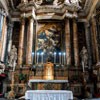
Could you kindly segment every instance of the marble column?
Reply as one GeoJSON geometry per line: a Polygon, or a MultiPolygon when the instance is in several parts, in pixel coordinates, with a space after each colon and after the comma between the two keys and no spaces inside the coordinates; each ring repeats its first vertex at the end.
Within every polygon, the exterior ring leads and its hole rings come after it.
{"type": "Polygon", "coordinates": [[[8,35],[9,38],[8,47],[7,51],[8,49],[8,53],[10,53],[11,48],[12,44],[12,35],[13,27],[13,23],[9,23],[8,26],[8,33],[9,37],[8,35]]]}
{"type": "Polygon", "coordinates": [[[95,17],[92,17],[92,28],[93,38],[92,36],[93,40],[94,44],[93,42],[94,54],[95,52],[94,56],[96,56],[96,60],[98,63],[100,59],[99,58],[98,43],[97,42],[97,35],[96,22],[95,17]]]}
{"type": "Polygon", "coordinates": [[[32,64],[32,54],[33,40],[33,26],[34,20],[31,16],[29,19],[29,28],[27,36],[28,37],[27,40],[27,49],[26,60],[26,64],[32,64]]]}
{"type": "Polygon", "coordinates": [[[18,55],[18,65],[21,65],[23,62],[23,54],[24,48],[23,50],[24,46],[24,36],[25,24],[25,19],[21,19],[21,26],[20,31],[19,42],[18,55]]]}
{"type": "Polygon", "coordinates": [[[71,45],[70,41],[71,43],[70,38],[70,28],[69,19],[66,18],[65,21],[65,43],[66,51],[66,55],[67,65],[71,65],[71,45]]]}
{"type": "Polygon", "coordinates": [[[0,59],[1,61],[1,56],[2,52],[1,54],[2,50],[2,39],[3,37],[2,32],[4,25],[4,17],[0,12],[0,59]]]}
{"type": "Polygon", "coordinates": [[[12,34],[13,24],[10,20],[9,18],[7,25],[7,37],[6,42],[7,40],[6,44],[5,57],[5,61],[7,64],[8,60],[8,54],[10,53],[12,42],[12,34]]]}
{"type": "Polygon", "coordinates": [[[6,43],[7,33],[7,29],[6,16],[4,16],[3,25],[2,31],[1,44],[1,61],[4,61],[4,57],[5,53],[6,43]]]}
{"type": "Polygon", "coordinates": [[[92,54],[91,41],[91,37],[90,30],[90,26],[89,22],[86,22],[85,25],[85,30],[86,42],[88,53],[88,64],[90,70],[92,66],[92,54]]]}
{"type": "Polygon", "coordinates": [[[74,62],[75,66],[79,66],[79,56],[78,43],[78,39],[77,30],[77,26],[76,19],[73,19],[73,42],[74,54],[74,62]]]}

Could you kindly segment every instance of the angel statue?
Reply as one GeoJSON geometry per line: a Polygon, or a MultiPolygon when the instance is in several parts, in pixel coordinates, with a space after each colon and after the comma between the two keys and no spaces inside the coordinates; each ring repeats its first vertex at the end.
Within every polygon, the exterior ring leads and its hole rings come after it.
{"type": "Polygon", "coordinates": [[[17,47],[16,49],[15,45],[13,45],[9,54],[8,61],[10,67],[13,67],[13,72],[15,69],[17,58],[17,47]]]}
{"type": "Polygon", "coordinates": [[[80,53],[82,66],[83,70],[84,73],[86,66],[87,68],[88,60],[88,52],[86,48],[85,47],[84,45],[80,53]]]}

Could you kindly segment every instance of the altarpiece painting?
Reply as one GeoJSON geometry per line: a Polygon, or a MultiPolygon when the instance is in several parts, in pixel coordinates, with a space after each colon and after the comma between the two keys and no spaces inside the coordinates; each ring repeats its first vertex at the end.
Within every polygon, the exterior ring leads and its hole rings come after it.
{"type": "Polygon", "coordinates": [[[62,38],[62,27],[61,23],[39,23],[37,27],[37,40],[36,49],[37,57],[39,58],[38,61],[39,62],[46,62],[46,59],[49,58],[50,58],[52,62],[56,62],[56,64],[59,60],[59,57],[57,57],[61,51],[62,47],[62,40],[61,42],[62,38]],[[54,55],[56,54],[56,59],[54,59],[54,55]]]}

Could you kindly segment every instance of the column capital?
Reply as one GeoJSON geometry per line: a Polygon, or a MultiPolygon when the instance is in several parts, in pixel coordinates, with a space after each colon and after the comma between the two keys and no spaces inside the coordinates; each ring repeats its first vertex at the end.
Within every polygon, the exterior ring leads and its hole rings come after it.
{"type": "Polygon", "coordinates": [[[22,18],[20,19],[25,19],[26,18],[26,14],[27,13],[23,12],[20,17],[22,18]]]}
{"type": "Polygon", "coordinates": [[[73,18],[73,22],[77,23],[75,22],[77,22],[77,19],[75,18],[73,18]]]}
{"type": "Polygon", "coordinates": [[[22,3],[24,3],[28,2],[28,0],[21,0],[22,3]]]}
{"type": "Polygon", "coordinates": [[[13,23],[9,22],[8,25],[9,27],[13,28],[13,23]]]}
{"type": "Polygon", "coordinates": [[[87,21],[86,23],[85,21],[85,26],[88,28],[90,25],[89,21],[87,21]]]}
{"type": "Polygon", "coordinates": [[[26,18],[22,17],[20,19],[21,24],[24,25],[25,23],[25,19],[26,18]]]}
{"type": "Polygon", "coordinates": [[[28,16],[28,21],[34,23],[35,21],[33,17],[31,15],[29,18],[28,16]]]}
{"type": "Polygon", "coordinates": [[[96,16],[95,16],[93,17],[92,18],[92,24],[94,24],[96,28],[96,16]]]}
{"type": "Polygon", "coordinates": [[[73,12],[73,17],[75,20],[78,16],[77,12],[73,12]]]}

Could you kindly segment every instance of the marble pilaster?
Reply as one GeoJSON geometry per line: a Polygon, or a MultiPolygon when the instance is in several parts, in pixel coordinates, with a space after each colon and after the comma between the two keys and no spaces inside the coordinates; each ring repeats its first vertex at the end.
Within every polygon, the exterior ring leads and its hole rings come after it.
{"type": "Polygon", "coordinates": [[[25,24],[25,19],[21,19],[21,26],[20,31],[19,42],[18,55],[18,65],[21,65],[23,62],[23,54],[24,42],[24,36],[25,24]]]}
{"type": "Polygon", "coordinates": [[[77,24],[75,19],[73,19],[73,42],[74,54],[74,62],[75,66],[79,66],[79,54],[78,45],[78,41],[77,28],[77,24]]]}
{"type": "Polygon", "coordinates": [[[70,28],[69,19],[66,19],[65,22],[65,41],[66,51],[66,55],[67,65],[71,65],[71,45],[70,41],[71,43],[70,38],[70,28]]]}
{"type": "Polygon", "coordinates": [[[31,16],[29,19],[29,28],[27,36],[28,37],[27,40],[27,49],[26,60],[26,64],[32,64],[32,54],[33,40],[33,26],[34,20],[31,16]]]}

